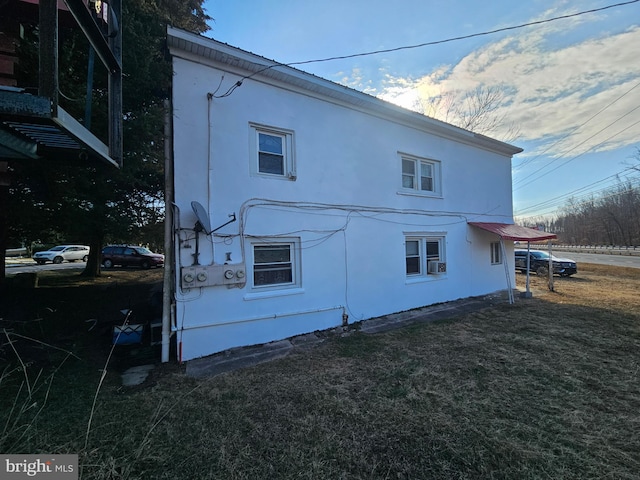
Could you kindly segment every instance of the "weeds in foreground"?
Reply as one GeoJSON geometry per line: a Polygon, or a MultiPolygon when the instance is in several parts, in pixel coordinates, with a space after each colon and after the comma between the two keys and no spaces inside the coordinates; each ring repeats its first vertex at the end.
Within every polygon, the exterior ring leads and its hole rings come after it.
{"type": "MultiPolygon", "coordinates": [[[[48,433],[39,421],[47,412],[50,397],[56,375],[70,357],[81,359],[73,353],[50,344],[3,329],[3,334],[6,341],[0,346],[13,352],[14,361],[4,367],[0,375],[0,389],[7,399],[6,392],[13,392],[10,404],[0,410],[0,453],[21,453],[38,451],[38,438],[48,433]],[[33,373],[35,366],[25,360],[13,344],[18,340],[25,342],[32,342],[65,355],[47,375],[42,368],[33,373]]],[[[98,412],[100,394],[105,382],[116,343],[114,342],[102,368],[89,413],[82,447],[72,447],[78,442],[56,443],[48,453],[58,454],[73,453],[79,454],[80,464],[80,478],[109,479],[124,479],[137,478],[133,473],[140,462],[149,462],[153,455],[149,454],[152,441],[152,433],[183,398],[199,388],[199,384],[178,396],[167,408],[161,399],[150,417],[147,430],[137,442],[128,443],[128,448],[120,449],[117,441],[116,447],[110,451],[103,451],[102,445],[97,447],[91,445],[91,435],[113,425],[103,423],[99,425],[93,424],[98,412]]],[[[129,311],[121,327],[127,326],[131,311],[129,311]]]]}
{"type": "MultiPolygon", "coordinates": [[[[73,353],[50,344],[3,329],[3,334],[6,341],[0,346],[11,351],[15,361],[7,364],[0,374],[0,392],[13,392],[11,404],[1,410],[0,419],[2,430],[0,430],[0,453],[21,453],[35,451],[34,446],[43,432],[39,428],[39,421],[47,409],[49,399],[56,375],[71,356],[81,360],[73,353]],[[62,360],[46,375],[41,367],[33,375],[33,365],[26,361],[15,346],[17,340],[34,343],[42,347],[64,353],[62,360]]],[[[56,445],[56,451],[47,452],[52,454],[77,453],[82,460],[87,460],[87,466],[94,467],[99,474],[94,478],[128,479],[135,464],[149,445],[149,435],[152,430],[162,419],[160,408],[152,420],[152,427],[143,439],[134,455],[124,455],[120,458],[108,457],[101,455],[98,448],[89,449],[89,438],[92,431],[92,425],[99,395],[108,371],[108,367],[114,350],[114,342],[101,373],[87,423],[84,444],[84,448],[65,452],[60,445],[56,445]],[[92,459],[103,459],[99,464],[92,464],[92,459]]],[[[128,323],[130,311],[122,326],[128,323]]],[[[80,461],[80,473],[84,463],[80,461]]]]}
{"type": "Polygon", "coordinates": [[[30,339],[3,329],[3,334],[6,342],[1,346],[10,348],[16,356],[16,365],[7,364],[0,374],[0,391],[15,391],[12,402],[0,417],[2,428],[0,432],[0,452],[18,452],[28,447],[37,434],[37,423],[46,406],[56,374],[62,367],[68,358],[75,355],[71,353],[37,340],[30,339]],[[25,362],[14,346],[15,338],[19,338],[23,340],[31,340],[41,345],[47,346],[64,352],[65,356],[51,373],[45,375],[42,369],[38,370],[34,377],[30,379],[29,363],[25,362]],[[19,379],[16,386],[15,381],[16,377],[19,379]]]}

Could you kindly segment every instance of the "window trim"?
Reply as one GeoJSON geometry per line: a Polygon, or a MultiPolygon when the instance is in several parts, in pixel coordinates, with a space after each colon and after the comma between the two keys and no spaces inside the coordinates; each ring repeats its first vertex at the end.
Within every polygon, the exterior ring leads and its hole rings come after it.
{"type": "Polygon", "coordinates": [[[247,264],[251,266],[250,285],[251,293],[286,291],[294,289],[301,290],[301,249],[300,238],[269,237],[265,238],[255,239],[250,242],[250,262],[247,264]],[[290,249],[290,257],[292,281],[285,283],[268,284],[260,285],[255,285],[255,246],[281,246],[283,245],[289,245],[290,249]]]}
{"type": "Polygon", "coordinates": [[[291,130],[249,122],[250,148],[250,172],[252,176],[267,178],[295,181],[297,177],[296,169],[294,141],[294,132],[291,130]],[[283,138],[283,174],[277,174],[260,171],[260,162],[259,139],[260,134],[275,136],[283,138]]]}
{"type": "Polygon", "coordinates": [[[500,241],[490,243],[491,257],[491,265],[500,265],[503,263],[503,259],[501,243],[500,241]]]}
{"type": "Polygon", "coordinates": [[[442,198],[442,193],[441,170],[442,166],[440,161],[433,159],[400,152],[398,152],[400,160],[400,187],[399,194],[412,195],[442,198]],[[432,173],[433,190],[424,190],[420,188],[420,180],[421,165],[431,165],[432,173]],[[404,179],[407,174],[404,170],[404,162],[412,162],[414,167],[413,170],[413,187],[408,187],[404,186],[404,179]]]}
{"type": "Polygon", "coordinates": [[[422,258],[423,260],[422,243],[418,238],[412,237],[407,237],[404,242],[405,246],[405,272],[408,277],[419,276],[423,274],[423,266],[422,258]],[[417,243],[417,254],[409,254],[407,251],[407,243],[417,243]],[[412,263],[416,257],[418,261],[417,272],[409,273],[409,263],[411,258],[412,263]]]}
{"type": "Polygon", "coordinates": [[[446,234],[441,232],[406,232],[404,240],[405,277],[408,284],[417,281],[430,280],[447,276],[446,272],[437,274],[428,272],[428,261],[437,261],[446,263],[446,234]],[[407,242],[418,241],[419,272],[415,273],[407,273],[407,242]],[[438,242],[438,256],[437,260],[433,258],[428,258],[427,245],[430,242],[438,242]]]}

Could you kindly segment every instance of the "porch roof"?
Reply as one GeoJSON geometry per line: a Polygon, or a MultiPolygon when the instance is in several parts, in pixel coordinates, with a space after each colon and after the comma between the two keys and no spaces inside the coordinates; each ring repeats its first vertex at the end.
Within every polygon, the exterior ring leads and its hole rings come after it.
{"type": "Polygon", "coordinates": [[[469,225],[494,233],[506,240],[521,241],[542,241],[557,238],[557,235],[550,233],[512,224],[485,222],[468,222],[469,225]]]}

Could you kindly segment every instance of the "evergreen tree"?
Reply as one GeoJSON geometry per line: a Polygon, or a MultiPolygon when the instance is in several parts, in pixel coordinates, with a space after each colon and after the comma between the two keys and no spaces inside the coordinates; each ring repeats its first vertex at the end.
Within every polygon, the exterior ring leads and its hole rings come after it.
{"type": "MultiPolygon", "coordinates": [[[[164,209],[164,148],[163,135],[165,112],[165,100],[169,98],[172,70],[165,46],[166,24],[198,33],[207,32],[209,16],[204,13],[201,0],[125,0],[120,24],[123,31],[123,167],[119,170],[105,164],[97,164],[78,159],[23,161],[12,164],[12,184],[9,197],[9,236],[14,242],[39,242],[56,243],[61,241],[90,244],[92,252],[84,274],[94,276],[100,274],[100,252],[105,241],[149,244],[157,250],[162,244],[164,209]]],[[[89,51],[89,44],[78,30],[60,31],[60,104],[76,118],[84,117],[89,51]]],[[[96,62],[90,123],[93,134],[106,141],[107,128],[107,101],[106,74],[101,64],[96,62]]],[[[22,85],[37,78],[37,27],[33,26],[22,45],[19,81],[22,85]]]]}

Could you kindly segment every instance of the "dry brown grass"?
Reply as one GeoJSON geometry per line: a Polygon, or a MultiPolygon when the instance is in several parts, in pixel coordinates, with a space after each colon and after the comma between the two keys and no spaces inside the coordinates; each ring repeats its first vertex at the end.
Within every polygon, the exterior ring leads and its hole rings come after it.
{"type": "MultiPolygon", "coordinates": [[[[554,303],[570,303],[597,308],[604,308],[638,314],[640,291],[640,268],[610,267],[604,265],[588,264],[579,264],[580,269],[578,275],[568,278],[554,278],[554,292],[549,291],[547,279],[531,275],[531,288],[535,297],[554,303]]],[[[517,274],[517,286],[524,291],[525,285],[525,274],[517,274]]]]}
{"type": "MultiPolygon", "coordinates": [[[[318,348],[280,360],[202,381],[186,377],[176,366],[160,368],[142,389],[124,390],[113,376],[103,390],[93,423],[92,442],[85,451],[81,446],[96,379],[76,361],[77,371],[60,372],[60,389],[55,384],[49,397],[53,413],[39,424],[41,434],[31,447],[34,451],[49,451],[62,445],[69,453],[81,452],[84,478],[251,479],[273,478],[344,479],[550,479],[640,479],[640,294],[640,270],[583,265],[577,277],[556,280],[554,293],[549,291],[544,280],[532,276],[533,299],[518,299],[515,305],[504,304],[459,317],[374,335],[354,331],[343,337],[332,338],[318,348]],[[67,386],[76,382],[76,396],[69,400],[67,386]],[[77,385],[77,378],[87,380],[87,386],[77,385]]],[[[518,274],[519,287],[525,277],[518,274]]]]}

